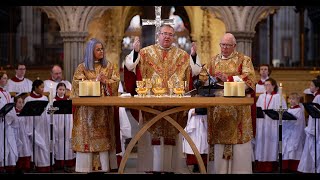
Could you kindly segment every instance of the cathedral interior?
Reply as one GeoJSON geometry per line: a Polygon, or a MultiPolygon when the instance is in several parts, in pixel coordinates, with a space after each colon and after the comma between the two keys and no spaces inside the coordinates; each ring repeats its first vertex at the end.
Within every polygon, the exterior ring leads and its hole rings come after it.
{"type": "MultiPolygon", "coordinates": [[[[272,77],[283,84],[285,93],[297,92],[302,93],[309,85],[310,80],[320,74],[319,65],[320,59],[319,42],[320,26],[319,15],[320,9],[316,7],[284,6],[161,6],[161,19],[173,19],[175,31],[175,44],[190,53],[191,42],[196,42],[199,56],[204,65],[215,55],[219,53],[219,39],[224,33],[229,32],[233,33],[237,40],[237,50],[252,58],[253,65],[257,67],[261,64],[268,64],[272,66],[272,77]]],[[[18,62],[24,62],[27,66],[26,76],[32,80],[37,78],[46,79],[49,75],[49,67],[53,64],[59,64],[63,67],[65,79],[71,80],[75,67],[82,61],[85,43],[91,38],[95,37],[103,40],[106,45],[106,58],[118,65],[119,71],[123,73],[123,62],[125,57],[132,49],[132,44],[135,36],[139,36],[143,47],[155,43],[155,26],[142,26],[142,19],[155,19],[155,8],[151,6],[17,6],[0,8],[0,22],[5,25],[0,31],[0,66],[12,76],[14,71],[13,66],[18,62]]],[[[261,78],[257,71],[257,79],[261,78]]]]}

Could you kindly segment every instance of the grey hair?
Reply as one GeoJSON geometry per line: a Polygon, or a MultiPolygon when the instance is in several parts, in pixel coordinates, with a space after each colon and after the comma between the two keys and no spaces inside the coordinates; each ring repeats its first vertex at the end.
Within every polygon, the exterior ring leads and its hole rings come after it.
{"type": "Polygon", "coordinates": [[[226,37],[227,37],[227,38],[232,40],[234,44],[237,44],[236,39],[232,33],[227,33],[223,36],[226,37]]]}
{"type": "MultiPolygon", "coordinates": [[[[96,45],[97,44],[101,44],[103,48],[104,47],[103,43],[100,41],[94,38],[90,39],[86,46],[84,58],[84,65],[86,70],[94,70],[94,49],[96,45]]],[[[102,66],[105,67],[107,66],[107,61],[104,55],[103,58],[101,61],[102,66]]]]}

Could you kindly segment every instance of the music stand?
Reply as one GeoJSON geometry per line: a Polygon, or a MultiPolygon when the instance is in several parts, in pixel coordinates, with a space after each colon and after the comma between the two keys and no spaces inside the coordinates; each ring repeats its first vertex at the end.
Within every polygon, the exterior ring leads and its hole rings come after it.
{"type": "Polygon", "coordinates": [[[257,109],[256,113],[257,111],[256,118],[264,118],[264,114],[262,108],[260,107],[256,107],[256,111],[257,109]]]}
{"type": "Polygon", "coordinates": [[[304,106],[308,114],[314,119],[315,123],[315,173],[317,173],[317,138],[316,133],[317,129],[316,126],[317,128],[317,123],[316,123],[318,118],[320,118],[320,105],[316,103],[303,103],[304,106]]]}
{"type": "Polygon", "coordinates": [[[35,164],[35,116],[41,116],[41,115],[44,111],[48,103],[48,101],[28,101],[23,107],[23,108],[19,114],[18,116],[33,116],[33,156],[34,166],[35,164]]]}
{"type": "Polygon", "coordinates": [[[267,116],[268,116],[273,120],[277,120],[279,121],[278,132],[279,137],[278,144],[279,150],[278,148],[279,160],[279,171],[281,174],[282,170],[282,120],[297,120],[297,118],[293,115],[292,114],[285,111],[287,109],[282,109],[282,107],[281,106],[280,110],[276,111],[272,109],[269,109],[263,110],[267,116]]]}
{"type": "Polygon", "coordinates": [[[15,103],[7,103],[7,104],[3,106],[0,110],[0,117],[1,117],[4,124],[4,132],[3,130],[4,135],[4,139],[3,139],[4,144],[3,148],[4,146],[4,163],[3,165],[4,169],[4,173],[5,171],[5,165],[6,157],[5,153],[6,149],[6,143],[5,139],[6,135],[6,122],[5,117],[8,112],[12,110],[12,109],[15,105],[15,103]]]}
{"type": "Polygon", "coordinates": [[[54,101],[53,103],[53,107],[58,107],[58,110],[53,113],[56,114],[63,114],[64,116],[64,161],[63,165],[64,167],[64,171],[66,171],[66,164],[65,160],[66,161],[65,153],[66,149],[65,151],[66,145],[65,141],[66,139],[66,123],[65,125],[66,114],[72,114],[72,100],[61,100],[59,101],[54,101]]]}

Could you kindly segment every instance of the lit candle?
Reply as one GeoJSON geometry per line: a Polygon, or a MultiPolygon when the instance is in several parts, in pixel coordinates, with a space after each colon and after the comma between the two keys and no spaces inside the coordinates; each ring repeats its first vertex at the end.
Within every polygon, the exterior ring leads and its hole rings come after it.
{"type": "Polygon", "coordinates": [[[241,96],[241,97],[245,96],[245,83],[243,82],[237,82],[237,96],[241,96]]]}
{"type": "Polygon", "coordinates": [[[100,81],[94,81],[92,83],[94,84],[92,86],[93,90],[93,94],[91,95],[96,96],[100,96],[100,81]]]}
{"type": "Polygon", "coordinates": [[[53,85],[51,82],[50,86],[49,95],[49,105],[52,105],[53,103],[54,94],[53,93],[53,85]]]}
{"type": "Polygon", "coordinates": [[[231,82],[224,82],[224,96],[231,96],[231,82]]]}
{"type": "Polygon", "coordinates": [[[278,92],[280,96],[280,107],[282,107],[282,97],[283,99],[282,90],[282,83],[279,83],[279,88],[278,92]]]}
{"type": "Polygon", "coordinates": [[[86,86],[87,90],[87,96],[92,96],[93,94],[93,83],[91,80],[89,82],[88,80],[86,86]]]}
{"type": "Polygon", "coordinates": [[[231,96],[237,96],[237,92],[238,94],[237,89],[237,82],[231,82],[231,91],[230,89],[231,93],[231,96]]]}
{"type": "Polygon", "coordinates": [[[88,94],[86,87],[86,83],[87,82],[83,81],[83,78],[82,81],[79,81],[79,96],[87,96],[87,92],[88,94]]]}

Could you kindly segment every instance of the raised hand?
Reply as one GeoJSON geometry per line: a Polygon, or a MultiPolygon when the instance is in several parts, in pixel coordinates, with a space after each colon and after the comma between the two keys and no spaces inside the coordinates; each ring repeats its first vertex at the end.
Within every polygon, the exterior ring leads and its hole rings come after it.
{"type": "Polygon", "coordinates": [[[196,55],[197,51],[196,53],[197,49],[196,44],[195,42],[192,42],[191,51],[191,56],[192,56],[196,55]]]}
{"type": "Polygon", "coordinates": [[[140,46],[140,41],[138,36],[136,36],[133,44],[133,49],[134,47],[135,52],[139,52],[141,47],[140,46]]]}

